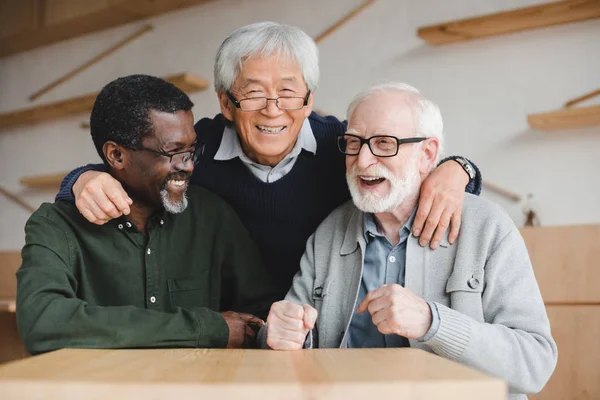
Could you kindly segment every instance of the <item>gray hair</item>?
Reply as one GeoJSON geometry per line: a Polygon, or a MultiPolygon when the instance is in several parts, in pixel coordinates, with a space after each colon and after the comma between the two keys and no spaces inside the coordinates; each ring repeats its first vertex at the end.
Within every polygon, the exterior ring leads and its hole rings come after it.
{"type": "Polygon", "coordinates": [[[374,94],[392,92],[401,93],[406,95],[406,100],[412,110],[415,120],[416,129],[415,136],[420,137],[434,137],[438,139],[439,145],[438,158],[442,154],[444,142],[443,131],[443,122],[440,110],[438,105],[423,96],[417,89],[410,85],[399,82],[390,82],[370,87],[357,95],[350,104],[347,110],[347,119],[349,121],[356,108],[366,99],[374,94]]]}
{"type": "Polygon", "coordinates": [[[229,35],[222,43],[217,53],[214,69],[214,83],[216,92],[230,90],[241,68],[242,62],[249,57],[268,57],[276,54],[286,59],[294,61],[301,70],[308,89],[314,92],[317,88],[319,76],[319,66],[318,49],[313,39],[300,29],[296,27],[272,22],[260,22],[239,28],[229,35]]]}

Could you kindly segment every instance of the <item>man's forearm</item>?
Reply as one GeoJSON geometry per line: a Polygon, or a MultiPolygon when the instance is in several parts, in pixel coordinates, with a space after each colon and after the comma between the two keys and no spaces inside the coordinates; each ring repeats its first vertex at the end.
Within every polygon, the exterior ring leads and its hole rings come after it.
{"type": "Polygon", "coordinates": [[[39,303],[45,299],[41,297],[18,305],[17,315],[20,333],[27,350],[33,354],[37,354],[62,348],[149,348],[172,347],[212,347],[223,348],[227,346],[228,336],[227,326],[219,314],[205,308],[198,308],[190,310],[179,309],[173,314],[154,311],[131,306],[109,307],[90,306],[78,299],[56,298],[46,300],[44,305],[39,303]],[[43,310],[38,314],[35,310],[43,310]],[[38,305],[33,305],[34,300],[38,305]]]}

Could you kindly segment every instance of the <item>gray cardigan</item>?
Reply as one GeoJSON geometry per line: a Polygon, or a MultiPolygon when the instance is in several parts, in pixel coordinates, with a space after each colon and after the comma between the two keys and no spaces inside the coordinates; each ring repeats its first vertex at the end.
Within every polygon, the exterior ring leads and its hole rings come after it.
{"type": "MultiPolygon", "coordinates": [[[[512,399],[526,398],[522,393],[534,393],[541,390],[553,372],[557,359],[557,347],[551,335],[549,322],[524,241],[514,223],[498,205],[466,193],[459,239],[455,244],[449,245],[446,237],[437,250],[421,247],[415,237],[409,237],[407,245],[406,276],[405,286],[423,299],[435,302],[439,310],[440,324],[438,331],[430,340],[422,342],[410,339],[410,346],[426,350],[501,378],[508,383],[512,399]]],[[[318,317],[313,336],[316,348],[346,347],[346,334],[353,313],[361,279],[365,244],[363,233],[363,214],[349,201],[332,212],[309,239],[297,274],[285,299],[298,304],[310,304],[318,310],[318,317]]],[[[262,346],[266,345],[266,328],[259,335],[262,346]]]]}

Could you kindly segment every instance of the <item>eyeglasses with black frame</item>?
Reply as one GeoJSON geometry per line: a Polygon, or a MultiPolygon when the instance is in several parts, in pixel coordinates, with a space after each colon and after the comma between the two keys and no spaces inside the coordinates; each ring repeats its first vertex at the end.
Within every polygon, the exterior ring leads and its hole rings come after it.
{"type": "Polygon", "coordinates": [[[361,149],[364,144],[367,144],[372,154],[378,157],[392,157],[398,154],[399,145],[409,143],[417,143],[426,140],[426,137],[413,137],[400,139],[394,136],[382,135],[373,136],[366,139],[356,135],[347,133],[338,137],[338,148],[343,154],[353,156],[359,154],[361,149]]]}
{"type": "Polygon", "coordinates": [[[199,148],[196,148],[192,151],[187,151],[172,153],[168,153],[153,149],[141,146],[135,150],[141,150],[150,152],[166,157],[168,157],[171,164],[175,161],[176,164],[181,164],[185,165],[187,162],[191,161],[194,166],[198,163],[200,150],[199,148]]]}
{"type": "Polygon", "coordinates": [[[225,92],[235,107],[247,112],[261,110],[267,107],[269,101],[275,101],[278,108],[284,110],[297,110],[301,109],[307,105],[311,91],[309,90],[305,97],[284,96],[276,98],[259,97],[253,98],[246,98],[238,100],[234,97],[230,91],[225,92]]]}

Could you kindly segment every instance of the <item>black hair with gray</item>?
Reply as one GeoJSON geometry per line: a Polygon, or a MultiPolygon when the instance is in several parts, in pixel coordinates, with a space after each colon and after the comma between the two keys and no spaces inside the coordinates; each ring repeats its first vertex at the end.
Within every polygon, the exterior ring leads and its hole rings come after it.
{"type": "Polygon", "coordinates": [[[193,104],[187,95],[174,85],[160,78],[147,75],[129,75],[112,81],[102,88],[95,101],[90,118],[91,135],[97,151],[105,164],[106,160],[103,151],[103,146],[108,141],[112,141],[126,148],[134,150],[140,148],[142,139],[154,133],[152,122],[149,113],[152,109],[161,112],[172,113],[191,110],[193,104]]]}

